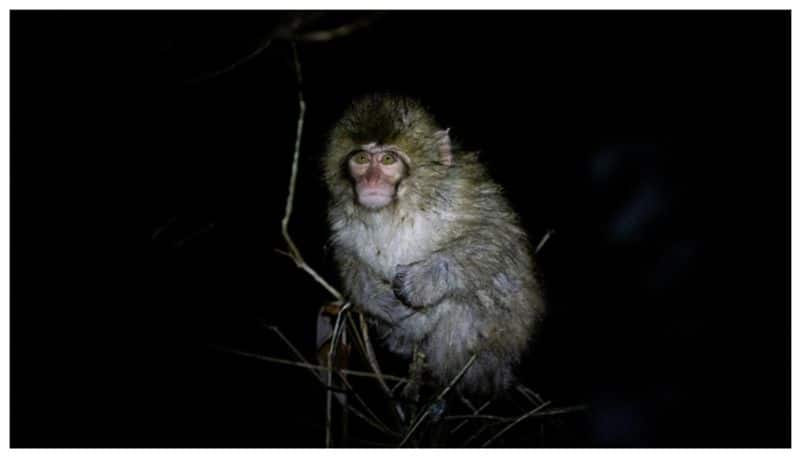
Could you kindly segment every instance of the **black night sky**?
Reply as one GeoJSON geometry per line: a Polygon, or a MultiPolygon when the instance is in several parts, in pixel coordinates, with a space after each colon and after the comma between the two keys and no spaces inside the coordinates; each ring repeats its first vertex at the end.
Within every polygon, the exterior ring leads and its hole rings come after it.
{"type": "MultiPolygon", "coordinates": [[[[291,233],[309,263],[334,283],[337,277],[326,248],[325,194],[319,164],[327,130],[351,98],[374,90],[419,97],[465,148],[477,149],[519,213],[534,244],[551,228],[556,231],[539,255],[550,311],[541,341],[521,369],[527,383],[555,405],[587,404],[586,411],[531,426],[537,437],[527,437],[525,424],[504,445],[558,447],[780,447],[789,446],[789,179],[789,12],[499,12],[391,12],[366,16],[370,25],[339,39],[297,43],[307,110],[291,233]]],[[[331,29],[365,18],[365,13],[15,11],[11,13],[11,441],[12,447],[320,447],[324,436],[324,392],[307,371],[234,355],[227,348],[291,359],[291,354],[266,326],[277,325],[307,357],[314,358],[317,309],[331,297],[276,250],[285,247],[280,235],[299,106],[292,48],[278,31],[299,19],[302,32],[331,29]],[[253,52],[275,34],[264,51],[228,71],[219,72],[253,52]]]]}

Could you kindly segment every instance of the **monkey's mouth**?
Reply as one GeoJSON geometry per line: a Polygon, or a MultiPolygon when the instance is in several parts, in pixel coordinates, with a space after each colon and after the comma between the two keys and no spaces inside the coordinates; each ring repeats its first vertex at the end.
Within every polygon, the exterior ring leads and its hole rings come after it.
{"type": "Polygon", "coordinates": [[[359,194],[358,199],[360,204],[371,209],[378,209],[382,208],[390,203],[392,199],[392,194],[386,192],[381,190],[365,190],[359,194]]]}

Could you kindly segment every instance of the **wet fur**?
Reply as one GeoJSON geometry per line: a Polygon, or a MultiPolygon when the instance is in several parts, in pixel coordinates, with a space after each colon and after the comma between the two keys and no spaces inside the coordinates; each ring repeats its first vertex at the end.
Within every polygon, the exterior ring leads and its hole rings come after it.
{"type": "Polygon", "coordinates": [[[478,357],[458,386],[467,393],[490,394],[504,390],[514,381],[513,371],[543,315],[544,305],[536,279],[528,240],[499,186],[492,182],[474,154],[454,153],[452,163],[440,160],[435,146],[440,129],[416,101],[404,98],[374,97],[356,101],[332,133],[326,160],[326,180],[332,195],[329,218],[332,233],[331,242],[347,296],[374,320],[382,341],[391,351],[410,358],[415,347],[424,352],[431,377],[443,385],[449,382],[475,353],[478,357]],[[395,201],[378,212],[358,206],[351,184],[341,165],[354,146],[370,140],[399,145],[409,155],[408,176],[399,184],[395,201]]]}

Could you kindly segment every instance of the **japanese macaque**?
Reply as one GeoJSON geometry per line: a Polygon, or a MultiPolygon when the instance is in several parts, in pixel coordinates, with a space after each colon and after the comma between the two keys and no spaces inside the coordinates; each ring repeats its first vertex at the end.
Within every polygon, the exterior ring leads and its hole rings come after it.
{"type": "Polygon", "coordinates": [[[375,95],[355,100],[332,131],[324,161],[326,183],[331,193],[329,217],[332,233],[331,244],[347,297],[374,321],[378,339],[391,351],[409,358],[416,351],[424,356],[428,379],[443,386],[452,381],[473,356],[477,357],[456,386],[464,394],[494,394],[509,388],[514,380],[513,371],[544,314],[544,304],[535,275],[530,245],[516,215],[503,196],[501,188],[491,180],[475,154],[458,151],[451,142],[449,131],[442,129],[417,101],[403,97],[375,95]]]}

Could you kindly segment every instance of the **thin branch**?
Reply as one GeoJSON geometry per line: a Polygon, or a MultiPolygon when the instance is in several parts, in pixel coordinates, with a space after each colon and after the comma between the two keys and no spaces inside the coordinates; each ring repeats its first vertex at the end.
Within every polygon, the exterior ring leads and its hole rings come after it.
{"type": "Polygon", "coordinates": [[[347,317],[349,326],[352,333],[355,341],[356,341],[356,345],[360,352],[366,360],[366,349],[360,334],[359,329],[352,316],[351,312],[347,317]]]}
{"type": "MultiPolygon", "coordinates": [[[[353,413],[363,421],[377,430],[391,436],[399,436],[399,434],[395,432],[390,429],[384,424],[376,419],[372,419],[368,417],[363,413],[357,409],[351,406],[346,404],[341,404],[344,408],[353,413]]],[[[348,392],[356,393],[352,388],[348,388],[348,392]]],[[[374,414],[371,410],[367,409],[372,416],[374,416],[374,414]]],[[[363,399],[362,402],[363,405],[363,399]]]]}
{"type": "Polygon", "coordinates": [[[303,33],[296,33],[290,37],[295,41],[318,42],[323,42],[332,40],[350,35],[373,24],[378,16],[364,16],[357,19],[350,23],[339,26],[331,29],[323,30],[311,31],[303,33]]]}
{"type": "Polygon", "coordinates": [[[304,124],[304,119],[306,107],[303,92],[302,72],[296,45],[293,41],[291,44],[295,66],[295,70],[298,86],[297,90],[299,107],[296,131],[296,135],[290,177],[289,189],[285,207],[285,213],[281,223],[282,227],[282,233],[290,250],[291,256],[298,262],[302,262],[302,256],[292,240],[288,233],[288,224],[292,213],[296,184],[300,149],[304,124]]]}
{"type": "MultiPolygon", "coordinates": [[[[389,400],[393,402],[393,392],[385,382],[370,339],[367,324],[363,314],[359,314],[359,321],[363,343],[364,341],[365,354],[369,364],[374,373],[378,376],[378,381],[383,391],[389,400]]],[[[395,402],[392,409],[396,414],[396,418],[400,424],[405,420],[405,415],[399,405],[395,402]]]]}
{"type": "MultiPolygon", "coordinates": [[[[393,399],[399,387],[403,385],[403,383],[402,382],[398,382],[392,387],[390,392],[391,392],[392,397],[393,399]]],[[[391,379],[387,376],[384,376],[384,378],[389,379],[391,379]]]]}
{"type": "Polygon", "coordinates": [[[377,361],[369,336],[367,324],[363,314],[359,314],[359,322],[361,333],[361,337],[363,340],[365,351],[369,365],[378,377],[379,383],[384,391],[391,397],[391,394],[389,389],[382,377],[382,373],[377,361]]]}
{"type": "Polygon", "coordinates": [[[501,425],[506,422],[490,421],[482,426],[475,432],[464,442],[460,445],[463,447],[470,447],[471,443],[476,440],[482,435],[484,431],[501,425]]]}
{"type": "MultiPolygon", "coordinates": [[[[372,418],[373,423],[370,423],[384,433],[392,436],[399,437],[400,434],[390,429],[367,404],[365,400],[359,395],[357,391],[349,382],[344,375],[337,371],[339,378],[344,384],[346,388],[346,393],[351,394],[372,418]]],[[[355,411],[351,406],[346,406],[348,410],[355,411]]]]}
{"type": "Polygon", "coordinates": [[[358,417],[371,426],[377,430],[391,436],[399,436],[399,434],[389,429],[386,425],[371,419],[361,412],[355,408],[349,405],[343,405],[347,410],[353,413],[358,417]]]}
{"type": "MultiPolygon", "coordinates": [[[[359,417],[383,432],[393,435],[399,435],[390,430],[378,417],[370,408],[348,381],[344,375],[337,371],[340,379],[344,383],[348,393],[352,394],[368,414],[373,418],[371,419],[367,418],[361,412],[350,406],[340,401],[345,408],[354,413],[359,417]]],[[[303,362],[308,363],[308,361],[302,354],[280,330],[277,326],[267,326],[267,328],[275,332],[287,345],[291,349],[295,356],[303,362]]],[[[324,385],[331,388],[334,386],[326,383],[321,374],[310,368],[310,372],[324,385]]]]}
{"type": "Polygon", "coordinates": [[[555,232],[555,230],[553,229],[549,229],[542,238],[537,246],[535,250],[534,255],[538,254],[541,249],[542,249],[549,239],[555,232]]]}
{"type": "MultiPolygon", "coordinates": [[[[490,405],[494,400],[495,399],[492,399],[488,400],[481,406],[474,411],[474,414],[478,414],[480,413],[490,405]]],[[[467,420],[464,420],[464,421],[452,429],[451,433],[455,433],[456,432],[462,427],[467,424],[467,420]]]]}
{"type": "Polygon", "coordinates": [[[451,381],[448,385],[436,398],[431,404],[426,407],[422,415],[420,415],[398,446],[401,447],[405,444],[424,420],[429,414],[432,406],[443,399],[447,394],[463,376],[471,365],[473,364],[478,354],[473,354],[466,364],[460,371],[451,381]]]}
{"type": "MultiPolygon", "coordinates": [[[[351,303],[347,301],[341,308],[337,314],[328,354],[328,366],[333,368],[337,348],[342,330],[341,321],[342,318],[350,307],[351,303]]],[[[326,447],[330,448],[332,444],[332,432],[331,428],[332,422],[332,414],[333,392],[329,388],[326,393],[326,402],[325,439],[326,447]]],[[[333,385],[333,370],[329,370],[327,378],[329,387],[333,385]]]]}
{"type": "Polygon", "coordinates": [[[255,58],[268,48],[276,40],[287,40],[293,43],[298,41],[311,42],[320,42],[329,41],[350,35],[373,24],[381,13],[373,13],[372,15],[360,17],[349,23],[330,29],[311,31],[303,33],[295,33],[298,29],[305,25],[316,21],[319,15],[294,16],[289,23],[276,28],[260,41],[254,50],[224,68],[215,71],[207,72],[186,82],[195,83],[214,78],[231,71],[255,58]]]}
{"type": "Polygon", "coordinates": [[[548,409],[550,410],[541,411],[531,415],[530,417],[538,417],[555,415],[564,414],[580,411],[588,409],[587,405],[576,405],[567,407],[548,409]]]}
{"type": "MultiPolygon", "coordinates": [[[[331,389],[327,389],[326,392],[325,425],[325,448],[332,448],[332,411],[333,393],[331,389]]],[[[327,381],[328,385],[332,386],[333,376],[333,372],[329,370],[327,381]]]]}
{"type": "Polygon", "coordinates": [[[339,309],[334,326],[331,339],[331,343],[328,356],[331,357],[335,356],[335,352],[338,341],[341,335],[345,328],[341,325],[341,320],[344,315],[346,319],[347,313],[352,306],[352,303],[348,301],[339,309]]]}
{"type": "MultiPolygon", "coordinates": [[[[346,369],[336,369],[330,368],[320,365],[298,362],[247,352],[225,347],[212,345],[216,349],[246,357],[253,358],[264,361],[286,365],[313,369],[323,371],[337,371],[349,376],[376,378],[375,373],[346,369]]],[[[385,379],[389,379],[406,383],[413,383],[408,379],[391,375],[383,375],[385,379]]]]}
{"type": "Polygon", "coordinates": [[[524,397],[534,406],[537,406],[545,402],[544,401],[541,396],[531,389],[526,386],[519,384],[521,385],[517,385],[515,389],[524,397]]]}
{"type": "Polygon", "coordinates": [[[288,227],[292,213],[297,177],[299,158],[306,106],[302,89],[302,75],[300,63],[295,43],[291,42],[294,58],[296,75],[298,82],[298,99],[299,109],[293,158],[284,216],[281,222],[282,231],[282,235],[289,249],[289,252],[278,251],[292,259],[297,267],[303,270],[322,286],[338,301],[343,301],[343,297],[341,293],[333,287],[305,262],[300,252],[289,234],[288,227]]]}
{"type": "MultiPolygon", "coordinates": [[[[394,397],[394,390],[399,386],[404,384],[401,382],[397,382],[394,388],[390,389],[387,386],[384,392],[387,397],[387,401],[390,401],[390,406],[394,406],[394,410],[390,407],[389,409],[395,412],[394,417],[396,420],[397,427],[400,427],[405,418],[401,408],[394,397]]],[[[359,329],[352,316],[353,313],[349,313],[347,317],[353,337],[357,344],[357,346],[364,359],[368,361],[369,357],[367,353],[367,346],[364,342],[360,334],[359,329]]],[[[374,373],[379,376],[378,382],[382,385],[386,385],[386,383],[382,373],[378,371],[374,373]]],[[[372,367],[374,371],[376,367],[372,367]]],[[[371,345],[369,350],[372,350],[371,345]]],[[[361,313],[355,313],[361,315],[361,313]]]]}
{"type": "Polygon", "coordinates": [[[524,420],[532,416],[550,404],[550,402],[548,401],[537,407],[525,414],[521,416],[515,420],[496,434],[491,438],[482,444],[481,447],[486,447],[489,445],[502,435],[515,426],[524,420]]]}
{"type": "Polygon", "coordinates": [[[443,417],[443,420],[466,420],[475,419],[488,420],[492,420],[500,422],[506,422],[515,420],[517,418],[513,417],[509,418],[509,417],[490,415],[476,414],[465,414],[463,415],[452,415],[443,417]]]}
{"type": "MultiPolygon", "coordinates": [[[[275,326],[267,326],[268,329],[276,333],[281,339],[290,349],[298,359],[310,366],[311,365],[308,361],[302,354],[280,330],[275,326]]],[[[310,371],[319,381],[325,383],[320,373],[316,372],[311,368],[309,368],[310,371]]]]}
{"type": "Polygon", "coordinates": [[[253,51],[231,64],[219,70],[207,73],[187,81],[187,82],[194,83],[200,82],[217,77],[233,70],[243,64],[251,60],[260,54],[271,45],[273,38],[271,34],[268,38],[263,39],[253,51]]]}
{"type": "Polygon", "coordinates": [[[173,224],[177,221],[177,216],[173,216],[168,219],[166,223],[156,228],[153,232],[151,238],[151,240],[155,240],[167,229],[173,224]]]}
{"type": "MultiPolygon", "coordinates": [[[[314,372],[314,370],[323,371],[330,371],[327,367],[301,362],[297,362],[237,350],[219,346],[213,346],[215,349],[242,356],[285,365],[306,368],[314,372]]],[[[374,419],[370,419],[363,413],[351,406],[347,405],[342,405],[370,425],[380,431],[393,436],[400,436],[397,433],[392,431],[384,424],[376,423],[374,419]]],[[[375,374],[364,372],[360,372],[349,370],[332,370],[337,372],[341,377],[341,371],[349,375],[356,376],[372,377],[375,374]]],[[[315,373],[323,387],[330,390],[338,390],[331,386],[327,385],[318,373],[315,373]]],[[[368,411],[372,416],[377,417],[374,412],[368,411]]],[[[352,386],[346,385],[348,389],[352,390],[352,386]]],[[[341,390],[345,393],[349,390],[341,390]]]]}
{"type": "Polygon", "coordinates": [[[477,414],[477,410],[474,406],[461,392],[457,392],[459,398],[462,403],[463,404],[468,407],[469,410],[472,411],[472,414],[477,414]]]}
{"type": "MultiPolygon", "coordinates": [[[[346,387],[346,393],[354,395],[353,396],[364,409],[365,413],[370,415],[372,419],[367,418],[363,414],[360,417],[375,428],[388,435],[396,437],[400,437],[400,434],[390,429],[367,404],[365,400],[359,395],[356,389],[352,386],[344,375],[339,371],[335,372],[346,387]]],[[[343,406],[350,411],[354,412],[358,415],[361,414],[358,410],[340,401],[343,406]]]]}
{"type": "MultiPolygon", "coordinates": [[[[445,420],[468,420],[472,419],[491,420],[502,422],[511,422],[517,420],[517,417],[512,417],[477,414],[468,414],[466,415],[450,415],[443,418],[445,420]]],[[[576,405],[574,406],[559,408],[555,408],[530,414],[528,417],[539,417],[571,413],[587,409],[586,405],[576,405]]]]}

